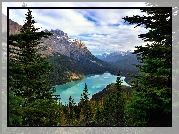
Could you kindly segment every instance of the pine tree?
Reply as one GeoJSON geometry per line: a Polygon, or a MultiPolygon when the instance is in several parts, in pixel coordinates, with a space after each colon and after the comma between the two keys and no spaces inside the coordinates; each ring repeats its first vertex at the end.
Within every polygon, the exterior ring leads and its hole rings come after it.
{"type": "MultiPolygon", "coordinates": [[[[120,74],[120,70],[117,76],[116,84],[117,94],[117,98],[116,102],[117,100],[116,107],[116,111],[117,109],[116,116],[116,124],[120,123],[119,122],[119,111],[118,106],[119,98],[121,94],[121,87],[120,89],[121,85],[121,81],[120,78],[121,80],[120,74]]],[[[121,109],[120,108],[120,110],[121,110],[121,109]]]]}
{"type": "Polygon", "coordinates": [[[75,114],[74,107],[76,103],[75,104],[74,99],[72,99],[71,95],[69,98],[69,111],[68,115],[69,113],[68,119],[69,125],[73,125],[73,124],[75,120],[75,114]]]}
{"type": "Polygon", "coordinates": [[[22,115],[22,109],[21,105],[25,104],[24,103],[24,99],[22,97],[18,96],[14,96],[14,92],[10,91],[9,94],[9,110],[10,108],[9,113],[9,126],[20,126],[24,125],[21,123],[23,122],[22,115]]]}
{"type": "Polygon", "coordinates": [[[114,123],[118,126],[123,126],[125,121],[124,120],[124,108],[126,101],[125,103],[126,99],[126,96],[122,91],[121,85],[122,83],[120,71],[120,69],[117,76],[116,85],[115,83],[116,87],[116,123],[114,123]]]}
{"type": "Polygon", "coordinates": [[[85,87],[83,91],[83,94],[81,94],[81,97],[79,105],[81,109],[81,114],[80,112],[81,116],[81,119],[84,125],[84,126],[88,126],[90,124],[90,120],[92,117],[92,110],[90,106],[90,103],[88,95],[91,95],[89,94],[88,93],[88,89],[86,84],[85,82],[85,87]]]}
{"type": "MultiPolygon", "coordinates": [[[[101,120],[100,125],[103,126],[107,126],[107,122],[105,121],[108,121],[108,114],[107,110],[108,112],[108,107],[106,103],[107,102],[103,100],[103,103],[101,111],[101,120]]],[[[106,99],[107,99],[107,98],[106,97],[106,99]]]]}
{"type": "Polygon", "coordinates": [[[97,126],[101,126],[102,124],[102,109],[100,105],[99,105],[97,101],[96,111],[95,114],[95,118],[96,122],[95,125],[97,126]]]}
{"type": "Polygon", "coordinates": [[[35,21],[34,21],[30,10],[28,9],[25,22],[21,29],[19,34],[11,35],[10,34],[8,42],[9,46],[9,91],[14,92],[14,96],[18,96],[23,98],[25,102],[22,106],[19,106],[19,108],[23,106],[22,111],[23,122],[22,125],[25,126],[39,126],[52,125],[56,125],[56,122],[50,124],[51,120],[50,114],[55,116],[57,106],[57,102],[52,99],[52,94],[54,93],[55,89],[51,87],[51,82],[48,78],[51,71],[53,71],[53,67],[47,62],[46,58],[42,56],[39,52],[38,45],[41,41],[42,38],[47,38],[52,34],[43,32],[45,31],[37,32],[40,28],[35,28],[34,25],[35,21]]]}
{"type": "Polygon", "coordinates": [[[178,22],[179,18],[178,9],[178,2],[176,1],[172,1],[168,2],[149,2],[145,3],[149,6],[156,7],[172,7],[172,119],[173,117],[172,125],[172,129],[176,124],[176,129],[178,127],[176,122],[179,120],[177,120],[179,117],[178,111],[179,105],[178,106],[179,99],[178,85],[179,81],[179,66],[178,62],[179,56],[178,54],[179,50],[178,39],[179,41],[179,33],[178,22]]]}
{"type": "Polygon", "coordinates": [[[138,60],[144,65],[136,65],[143,74],[138,76],[134,76],[136,79],[134,86],[135,92],[131,101],[127,106],[126,112],[127,110],[129,115],[131,115],[133,119],[133,125],[160,126],[164,125],[171,126],[171,69],[172,61],[171,57],[172,35],[172,29],[171,24],[172,20],[171,18],[172,12],[171,8],[160,9],[158,8],[153,9],[141,9],[142,12],[146,12],[149,16],[135,16],[131,17],[125,16],[123,19],[131,24],[137,24],[137,26],[144,25],[146,29],[149,29],[149,32],[145,34],[140,34],[138,38],[142,38],[145,41],[149,41],[153,43],[145,45],[145,47],[141,46],[136,46],[137,50],[134,51],[134,54],[138,54],[137,55],[138,60]]]}
{"type": "Polygon", "coordinates": [[[104,99],[103,107],[100,113],[101,113],[101,125],[104,126],[124,126],[126,125],[125,121],[125,117],[124,110],[127,98],[126,97],[126,93],[124,93],[121,85],[122,81],[121,82],[120,70],[119,73],[118,73],[114,89],[113,89],[107,97],[107,98],[104,99]]]}

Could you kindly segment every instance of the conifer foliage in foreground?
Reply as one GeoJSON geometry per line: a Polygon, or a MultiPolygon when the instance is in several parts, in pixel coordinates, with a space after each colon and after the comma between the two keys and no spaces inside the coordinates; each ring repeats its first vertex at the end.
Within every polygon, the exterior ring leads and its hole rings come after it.
{"type": "Polygon", "coordinates": [[[136,65],[143,74],[144,75],[134,76],[136,79],[134,86],[135,93],[133,95],[131,102],[128,103],[126,107],[126,113],[131,120],[131,125],[138,126],[172,126],[172,94],[171,95],[172,89],[172,76],[171,72],[172,66],[172,49],[171,51],[172,45],[172,8],[155,8],[153,9],[141,9],[141,11],[147,13],[149,16],[141,16],[143,17],[137,15],[132,17],[127,16],[122,19],[129,22],[129,24],[137,24],[137,26],[143,25],[147,29],[149,29],[149,32],[145,34],[140,34],[138,38],[142,38],[145,41],[149,41],[152,43],[145,46],[146,47],[140,46],[136,46],[137,50],[133,53],[138,55],[138,60],[144,65],[136,65]]]}
{"type": "Polygon", "coordinates": [[[130,89],[135,91],[131,94],[127,94],[124,90],[125,86],[121,85],[122,81],[120,79],[120,70],[115,85],[109,94],[105,97],[101,99],[97,98],[98,101],[93,100],[89,100],[87,84],[85,83],[84,89],[80,101],[77,105],[74,100],[70,95],[69,100],[69,104],[62,105],[62,103],[58,103],[52,96],[55,90],[50,85],[49,76],[53,68],[42,55],[38,54],[38,45],[42,37],[48,38],[51,34],[43,32],[37,32],[38,28],[34,28],[34,20],[29,9],[26,15],[26,21],[21,30],[20,29],[20,34],[10,35],[9,38],[9,86],[9,126],[171,126],[171,39],[171,10],[151,9],[142,9],[142,11],[147,12],[150,16],[146,17],[146,16],[141,17],[137,16],[131,17],[126,17],[123,19],[131,23],[136,23],[139,25],[144,24],[148,28],[152,29],[146,34],[139,35],[139,37],[153,42],[151,45],[147,44],[146,47],[137,47],[137,49],[134,53],[138,54],[138,59],[145,64],[137,66],[143,74],[135,77],[134,85],[130,89]]]}
{"type": "Polygon", "coordinates": [[[53,68],[42,55],[38,53],[38,45],[42,37],[47,38],[52,34],[50,33],[46,33],[42,31],[41,32],[37,32],[39,28],[35,28],[34,25],[35,21],[34,21],[30,10],[28,9],[25,22],[21,29],[19,34],[11,35],[9,37],[9,43],[8,41],[9,47],[9,126],[38,126],[57,125],[57,122],[54,122],[52,117],[58,113],[56,112],[57,108],[56,101],[52,99],[52,95],[55,90],[50,87],[50,82],[48,79],[50,72],[53,71],[53,68]]]}

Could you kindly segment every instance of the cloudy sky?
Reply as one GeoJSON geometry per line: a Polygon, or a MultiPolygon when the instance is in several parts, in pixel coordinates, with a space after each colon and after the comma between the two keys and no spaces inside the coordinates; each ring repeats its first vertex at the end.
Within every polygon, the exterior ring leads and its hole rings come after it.
{"type": "MultiPolygon", "coordinates": [[[[57,7],[60,9],[32,9],[32,15],[37,23],[34,25],[39,28],[42,27],[41,31],[42,30],[47,29],[49,30],[54,29],[59,29],[67,33],[69,37],[73,39],[77,38],[86,44],[87,47],[94,55],[106,52],[112,52],[120,50],[134,50],[136,45],[137,46],[143,45],[147,44],[143,40],[138,38],[138,35],[143,33],[143,34],[148,32],[148,30],[142,27],[133,28],[135,25],[127,24],[129,23],[124,23],[123,17],[127,16],[140,15],[147,15],[138,9],[130,9],[130,7],[142,7],[146,6],[144,2],[101,2],[82,2],[84,3],[78,2],[49,2],[51,3],[43,2],[27,2],[27,7],[57,7]],[[129,9],[61,9],[58,7],[129,7],[129,9]]],[[[26,9],[9,9],[9,16],[13,21],[17,22],[21,25],[23,25],[27,11],[26,9]]],[[[22,7],[23,2],[2,2],[2,13],[7,15],[7,7],[22,7]]]]}

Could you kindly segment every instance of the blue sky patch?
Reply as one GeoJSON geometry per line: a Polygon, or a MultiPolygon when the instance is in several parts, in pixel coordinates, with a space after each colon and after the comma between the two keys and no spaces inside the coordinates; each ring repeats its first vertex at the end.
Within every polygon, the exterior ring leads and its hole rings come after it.
{"type": "MultiPolygon", "coordinates": [[[[50,31],[51,29],[56,30],[54,29],[59,29],[68,34],[68,35],[72,40],[77,38],[84,42],[87,47],[92,53],[97,54],[101,53],[106,52],[106,50],[112,51],[123,50],[134,50],[136,46],[144,45],[147,43],[142,41],[144,40],[139,39],[137,35],[149,32],[142,26],[137,29],[133,28],[129,23],[124,21],[123,17],[128,16],[138,15],[143,16],[139,9],[117,9],[114,11],[113,9],[109,10],[103,9],[97,10],[99,9],[73,9],[75,10],[67,9],[63,10],[59,9],[51,9],[47,10],[43,9],[33,9],[32,13],[36,22],[37,22],[35,27],[39,27],[43,26],[41,30],[46,29],[50,31]]],[[[22,25],[21,23],[25,18],[25,13],[27,12],[22,12],[23,9],[17,9],[9,12],[10,18],[14,21],[22,25]]],[[[7,6],[9,7],[13,6],[10,1],[7,5],[3,5],[3,14],[7,13],[7,6]]],[[[37,2],[33,3],[29,3],[29,7],[37,6],[42,4],[37,2]]],[[[55,6],[59,6],[62,4],[54,3],[55,6]]],[[[49,3],[44,4],[44,5],[49,6],[49,3]]],[[[103,3],[100,3],[100,7],[101,5],[103,3]]]]}
{"type": "Polygon", "coordinates": [[[84,16],[86,19],[92,22],[96,22],[94,23],[98,22],[92,18],[88,16],[84,16]]]}
{"type": "Polygon", "coordinates": [[[115,26],[113,27],[118,26],[121,24],[108,24],[108,26],[115,26]]]}

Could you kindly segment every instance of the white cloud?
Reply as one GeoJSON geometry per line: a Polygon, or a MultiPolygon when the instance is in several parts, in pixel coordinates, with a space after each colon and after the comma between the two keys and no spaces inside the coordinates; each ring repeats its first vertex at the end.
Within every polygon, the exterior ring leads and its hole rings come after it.
{"type": "MultiPolygon", "coordinates": [[[[83,41],[86,45],[88,49],[92,51],[99,50],[129,50],[129,49],[133,50],[135,46],[145,45],[146,43],[137,37],[140,34],[145,33],[149,31],[144,28],[140,27],[134,28],[135,25],[127,25],[122,18],[126,16],[141,15],[145,14],[138,9],[81,9],[32,9],[32,15],[37,23],[34,25],[39,28],[42,27],[41,30],[46,29],[50,30],[53,29],[59,29],[65,32],[71,37],[75,38],[77,37],[83,41]],[[95,20],[91,22],[89,19],[95,20]],[[118,26],[111,26],[115,24],[118,26]],[[83,34],[87,35],[89,36],[83,36],[83,34]]],[[[108,6],[115,7],[123,7],[128,6],[141,7],[145,6],[145,2],[136,3],[138,2],[124,2],[126,3],[120,2],[112,2],[108,3],[104,2],[103,3],[99,2],[82,2],[84,3],[78,2],[49,2],[51,3],[43,2],[27,2],[27,6],[34,7],[32,6],[45,7],[76,7],[74,6],[81,7],[110,7],[108,6]]],[[[24,24],[25,14],[28,10],[18,9],[15,10],[11,9],[9,13],[10,19],[17,22],[22,25],[24,24]]],[[[19,2],[2,2],[2,11],[6,16],[6,7],[21,7],[23,3],[19,2]]]]}

